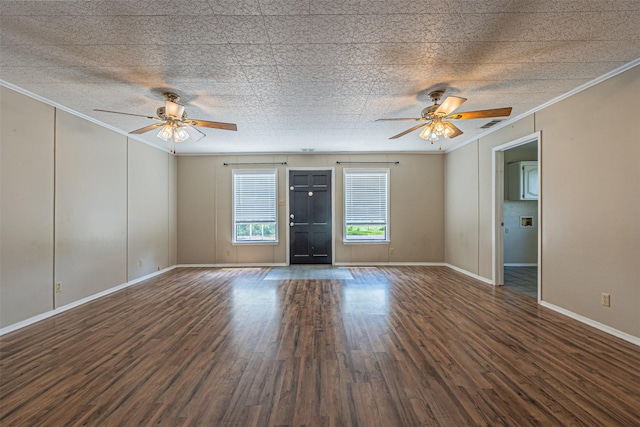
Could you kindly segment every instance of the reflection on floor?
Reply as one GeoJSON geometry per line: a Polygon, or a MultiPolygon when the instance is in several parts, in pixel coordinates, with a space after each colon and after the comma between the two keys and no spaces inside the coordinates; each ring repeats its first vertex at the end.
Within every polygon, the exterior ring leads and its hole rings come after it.
{"type": "Polygon", "coordinates": [[[537,299],[538,286],[537,283],[537,267],[504,267],[504,286],[537,299]]]}
{"type": "Polygon", "coordinates": [[[347,280],[354,279],[348,268],[339,268],[328,265],[293,265],[286,267],[281,267],[273,268],[267,275],[264,280],[280,280],[305,279],[328,280],[347,280]]]}

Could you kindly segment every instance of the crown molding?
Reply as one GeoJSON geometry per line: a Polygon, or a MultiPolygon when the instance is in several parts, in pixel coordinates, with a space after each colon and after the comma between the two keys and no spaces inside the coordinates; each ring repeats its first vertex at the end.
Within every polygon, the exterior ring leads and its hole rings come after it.
{"type": "Polygon", "coordinates": [[[13,84],[0,79],[0,85],[14,91],[60,110],[98,125],[128,138],[142,143],[159,150],[173,155],[169,150],[138,137],[127,133],[110,125],[57,103],[44,97],[29,91],[13,84]]]}
{"type": "Polygon", "coordinates": [[[445,153],[449,153],[461,148],[471,143],[489,135],[515,122],[533,114],[550,106],[567,98],[594,86],[613,77],[639,65],[640,65],[640,57],[605,74],[579,86],[570,91],[515,117],[509,119],[500,123],[488,130],[482,133],[462,142],[459,144],[444,150],[445,153]]]}

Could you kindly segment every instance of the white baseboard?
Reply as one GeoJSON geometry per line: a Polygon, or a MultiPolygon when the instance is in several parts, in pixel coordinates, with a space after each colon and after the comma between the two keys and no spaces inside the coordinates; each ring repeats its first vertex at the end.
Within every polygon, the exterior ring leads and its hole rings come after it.
{"type": "Polygon", "coordinates": [[[175,266],[171,266],[166,268],[116,286],[92,295],[57,308],[16,323],[12,324],[0,329],[0,336],[14,331],[56,315],[94,300],[120,290],[141,282],[169,271],[175,268],[175,266]]]}
{"type": "Polygon", "coordinates": [[[372,266],[378,266],[382,267],[387,266],[446,266],[446,263],[436,262],[336,262],[333,266],[344,267],[372,266]]]}
{"type": "Polygon", "coordinates": [[[536,263],[504,263],[504,267],[536,267],[539,265],[536,263]]]}
{"type": "MultiPolygon", "coordinates": [[[[283,267],[292,266],[285,263],[242,263],[240,264],[180,264],[176,265],[176,268],[234,268],[263,267],[283,267]]],[[[337,262],[332,265],[335,266],[340,267],[373,266],[448,266],[444,263],[424,262],[337,262]]],[[[328,265],[330,264],[318,264],[318,266],[328,265]]]]}
{"type": "Polygon", "coordinates": [[[244,263],[240,264],[236,263],[232,263],[228,264],[178,264],[174,267],[179,268],[240,268],[263,267],[284,267],[288,265],[285,263],[244,263]]]}
{"type": "Polygon", "coordinates": [[[456,271],[466,275],[475,279],[491,285],[495,284],[494,283],[493,280],[489,279],[483,277],[458,267],[451,264],[445,263],[444,265],[456,271]]]}
{"type": "Polygon", "coordinates": [[[636,345],[640,347],[640,337],[636,337],[591,319],[550,303],[544,301],[540,301],[540,305],[583,323],[610,334],[636,345]]]}

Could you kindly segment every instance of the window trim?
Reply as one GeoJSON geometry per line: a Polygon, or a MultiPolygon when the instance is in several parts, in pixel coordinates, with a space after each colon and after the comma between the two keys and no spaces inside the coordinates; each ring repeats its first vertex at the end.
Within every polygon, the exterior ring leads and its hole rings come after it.
{"type": "Polygon", "coordinates": [[[232,219],[231,217],[232,234],[231,245],[279,245],[279,223],[278,218],[279,214],[278,209],[278,169],[232,169],[232,186],[231,190],[232,194],[232,219]],[[275,240],[237,240],[236,207],[236,175],[242,175],[244,174],[256,174],[269,175],[274,177],[274,196],[275,218],[275,240]]]}
{"type": "Polygon", "coordinates": [[[343,239],[342,237],[343,244],[386,244],[390,243],[390,168],[344,168],[343,173],[343,239]],[[363,174],[368,173],[384,173],[386,176],[386,206],[385,239],[347,239],[347,174],[357,174],[359,173],[363,174]]]}

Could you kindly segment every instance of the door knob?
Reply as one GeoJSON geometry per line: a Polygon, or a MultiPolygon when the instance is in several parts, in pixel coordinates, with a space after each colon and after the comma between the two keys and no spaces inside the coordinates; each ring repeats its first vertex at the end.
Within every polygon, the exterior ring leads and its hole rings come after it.
{"type": "Polygon", "coordinates": [[[290,227],[293,227],[294,226],[294,222],[292,222],[294,221],[290,222],[290,227]]]}
{"type": "Polygon", "coordinates": [[[294,219],[294,214],[292,214],[294,213],[290,214],[290,218],[293,219],[294,219]]]}

